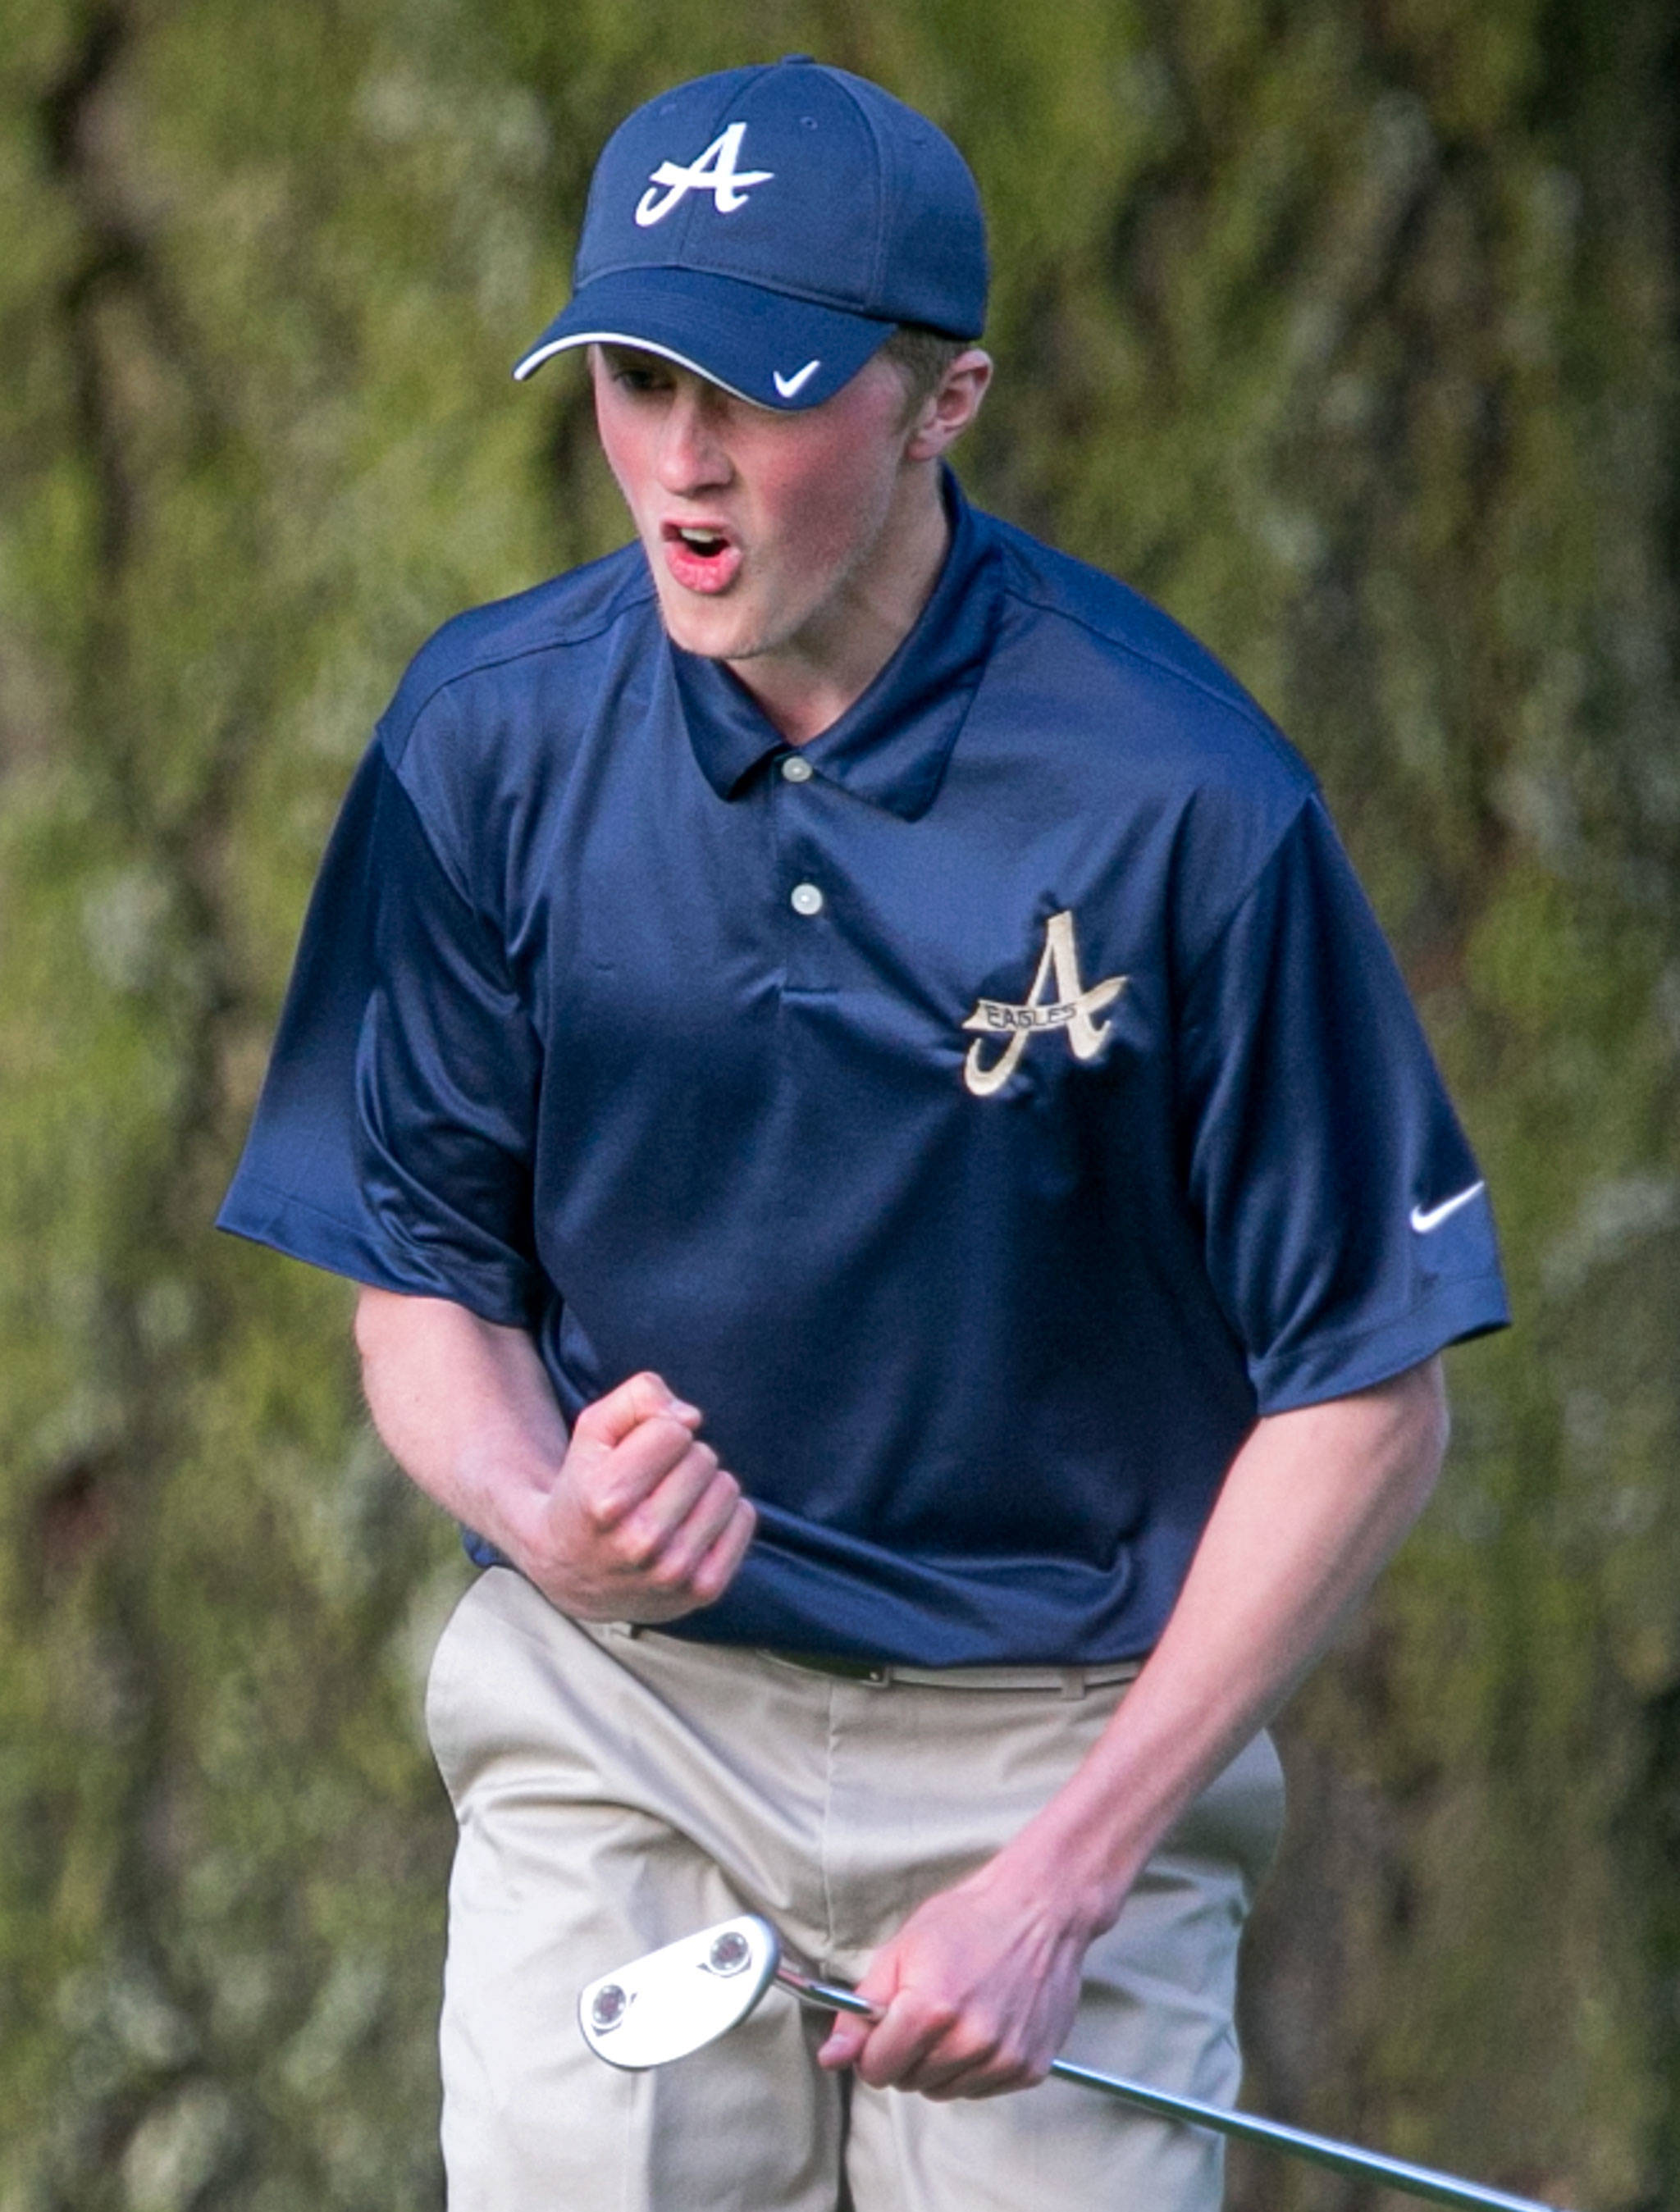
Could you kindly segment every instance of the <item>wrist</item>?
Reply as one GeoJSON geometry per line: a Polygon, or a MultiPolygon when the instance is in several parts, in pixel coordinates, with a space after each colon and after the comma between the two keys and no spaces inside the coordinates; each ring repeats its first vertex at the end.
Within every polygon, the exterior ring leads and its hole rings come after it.
{"type": "Polygon", "coordinates": [[[1046,1918],[1054,1920],[1058,1933],[1085,1947],[1112,1926],[1147,1853],[1132,1854],[1117,1839],[1056,1820],[1054,1803],[1008,1842],[971,1880],[977,1895],[1028,1902],[1046,1918]]]}
{"type": "Polygon", "coordinates": [[[559,1474],[559,1464],[535,1453],[520,1440],[479,1438],[463,1451],[458,1468],[458,1494],[463,1518],[539,1585],[542,1583],[554,1546],[552,1496],[559,1474]]]}

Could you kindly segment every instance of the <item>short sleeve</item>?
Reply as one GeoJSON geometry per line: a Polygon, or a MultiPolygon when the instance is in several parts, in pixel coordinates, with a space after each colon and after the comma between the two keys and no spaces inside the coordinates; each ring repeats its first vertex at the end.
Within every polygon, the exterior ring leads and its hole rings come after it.
{"type": "Polygon", "coordinates": [[[342,809],[313,895],[265,1084],[241,1162],[219,1217],[219,1225],[360,1281],[400,1291],[450,1298],[491,1322],[529,1326],[543,1296],[531,1224],[532,1146],[541,1054],[529,1018],[509,980],[501,936],[443,866],[407,792],[376,743],[361,765],[342,809]]]}
{"type": "Polygon", "coordinates": [[[1505,1325],[1508,1317],[1488,1198],[1391,955],[1319,800],[1307,799],[1190,981],[1180,1032],[1178,1080],[1189,1194],[1201,1227],[1212,1289],[1242,1347],[1263,1414],[1324,1400],[1386,1380],[1458,1340],[1505,1325]]]}

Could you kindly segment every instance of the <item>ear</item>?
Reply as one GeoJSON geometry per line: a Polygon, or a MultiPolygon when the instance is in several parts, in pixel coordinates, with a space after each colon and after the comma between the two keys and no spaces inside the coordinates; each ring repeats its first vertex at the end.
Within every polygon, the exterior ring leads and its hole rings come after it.
{"type": "Polygon", "coordinates": [[[912,426],[905,449],[905,459],[917,461],[934,459],[943,454],[971,423],[978,411],[993,373],[993,361],[982,349],[971,348],[962,352],[948,367],[938,386],[923,404],[912,426]]]}

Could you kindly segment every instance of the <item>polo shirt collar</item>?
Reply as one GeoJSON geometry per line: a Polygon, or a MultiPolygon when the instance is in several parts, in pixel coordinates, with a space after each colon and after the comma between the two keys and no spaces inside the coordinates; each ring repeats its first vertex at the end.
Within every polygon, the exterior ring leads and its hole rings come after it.
{"type": "MultiPolygon", "coordinates": [[[[1001,604],[1000,563],[986,518],[975,514],[947,470],[942,487],[953,535],[940,577],[916,624],[866,690],[836,722],[799,750],[815,770],[859,798],[915,820],[930,806],[985,666],[1001,604]]],[[[788,743],[727,666],[669,645],[666,641],[697,763],[720,799],[734,799],[764,761],[788,750],[788,743]]]]}

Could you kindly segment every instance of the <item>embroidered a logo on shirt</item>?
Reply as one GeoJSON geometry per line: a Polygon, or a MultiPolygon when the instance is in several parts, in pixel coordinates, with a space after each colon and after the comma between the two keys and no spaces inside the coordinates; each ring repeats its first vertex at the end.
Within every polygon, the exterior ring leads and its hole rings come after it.
{"type": "Polygon", "coordinates": [[[666,159],[650,173],[649,188],[643,192],[634,212],[638,227],[648,228],[660,222],[693,191],[709,193],[719,215],[732,214],[746,204],[750,188],[771,180],[774,172],[739,170],[736,166],[747,127],[743,122],[731,125],[691,164],[680,164],[666,159]]]}
{"type": "Polygon", "coordinates": [[[964,1082],[971,1094],[983,1097],[993,1095],[1009,1081],[1032,1040],[1044,1030],[1065,1030],[1074,1058],[1089,1062],[1100,1054],[1111,1030],[1111,1020],[1099,1023],[1094,1018],[1118,997],[1129,979],[1123,975],[1109,977],[1085,990],[1081,984],[1071,909],[1050,916],[1038,969],[1026,1000],[1019,1006],[981,998],[961,1027],[985,1036],[1007,1036],[1008,1040],[996,1059],[986,1066],[981,1041],[970,1047],[964,1063],[964,1082]]]}

